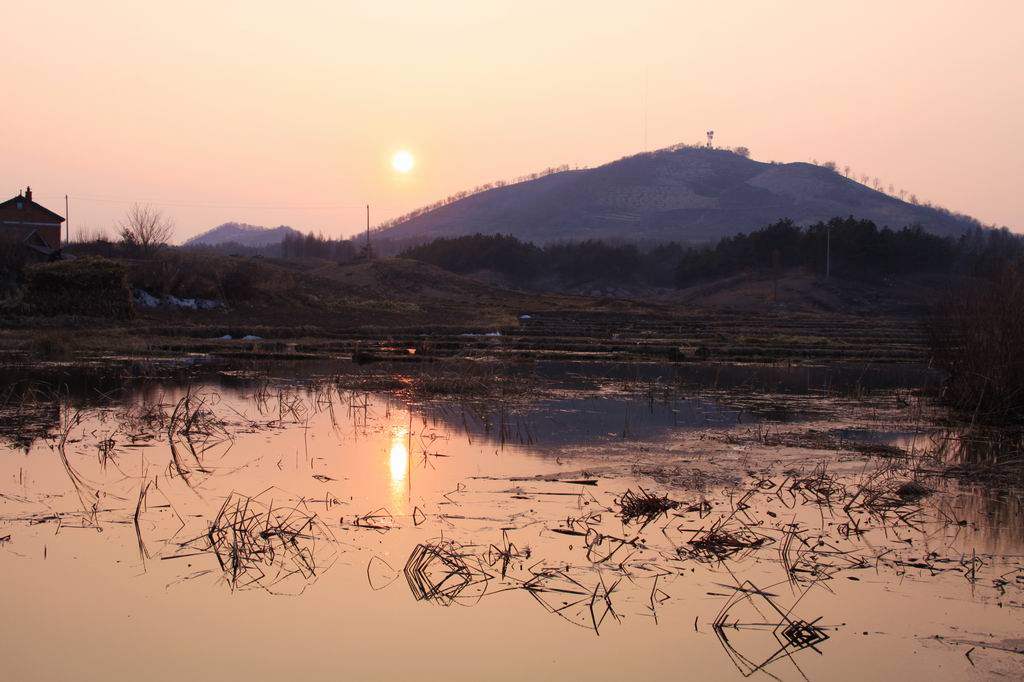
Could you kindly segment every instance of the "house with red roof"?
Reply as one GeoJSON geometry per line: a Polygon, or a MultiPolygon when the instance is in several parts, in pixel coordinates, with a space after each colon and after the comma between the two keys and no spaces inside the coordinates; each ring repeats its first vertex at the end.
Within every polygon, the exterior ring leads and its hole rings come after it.
{"type": "Polygon", "coordinates": [[[24,192],[0,204],[0,243],[19,244],[32,251],[40,257],[51,259],[59,257],[62,245],[61,234],[61,226],[66,218],[33,201],[31,188],[29,186],[24,192]]]}

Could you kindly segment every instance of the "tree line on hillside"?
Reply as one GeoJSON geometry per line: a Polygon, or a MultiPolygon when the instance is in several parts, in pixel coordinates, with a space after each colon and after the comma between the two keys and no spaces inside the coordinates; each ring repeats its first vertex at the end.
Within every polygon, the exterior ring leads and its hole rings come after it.
{"type": "Polygon", "coordinates": [[[670,287],[675,279],[674,267],[684,252],[679,244],[660,245],[645,251],[632,244],[617,245],[595,240],[551,244],[541,247],[509,235],[476,235],[439,239],[404,250],[399,256],[429,263],[458,274],[469,274],[482,271],[498,273],[517,286],[525,286],[547,279],[556,279],[566,286],[574,286],[596,280],[623,282],[638,280],[653,286],[670,287]]]}
{"type": "Polygon", "coordinates": [[[346,262],[355,260],[358,254],[358,250],[353,240],[325,238],[322,234],[315,235],[311,232],[307,234],[286,234],[280,245],[280,255],[285,258],[292,257],[314,257],[346,262]]]}
{"type": "Polygon", "coordinates": [[[997,260],[1024,258],[1024,241],[1007,230],[976,228],[955,239],[939,237],[916,226],[895,230],[877,227],[873,222],[851,218],[837,218],[802,228],[786,219],[756,231],[723,239],[711,247],[668,243],[644,249],[632,244],[614,244],[593,240],[537,246],[508,235],[476,235],[439,239],[404,250],[400,256],[426,262],[459,274],[489,271],[501,274],[516,286],[543,285],[546,279],[571,287],[593,281],[644,284],[657,287],[685,286],[751,271],[771,272],[800,266],[814,273],[856,278],[883,274],[946,273],[975,274],[989,270],[997,260]]]}
{"type": "Polygon", "coordinates": [[[311,232],[305,234],[297,232],[286,234],[280,242],[257,246],[247,245],[231,241],[214,244],[195,244],[184,247],[189,250],[226,255],[255,256],[278,258],[319,258],[344,263],[351,262],[362,256],[364,247],[357,238],[345,238],[335,239],[311,232]]]}
{"type": "MultiPolygon", "coordinates": [[[[504,235],[474,235],[423,242],[415,238],[393,239],[374,234],[368,254],[363,234],[347,239],[326,238],[321,234],[287,234],[282,242],[259,247],[231,243],[189,248],[218,254],[297,258],[321,258],[345,264],[368,256],[401,256],[427,262],[462,275],[486,270],[503,275],[512,286],[567,289],[592,282],[647,285],[661,288],[680,287],[751,271],[772,271],[800,267],[815,273],[851,277],[920,272],[978,274],[991,271],[997,261],[1024,258],[1023,240],[1006,229],[974,228],[958,238],[942,238],[915,227],[893,230],[850,217],[833,219],[803,228],[783,219],[760,230],[722,239],[713,246],[682,245],[677,243],[644,246],[591,240],[537,245],[504,235]]],[[[136,206],[119,226],[121,239],[116,243],[104,239],[76,244],[75,253],[115,257],[143,255],[163,245],[171,225],[158,211],[136,206]],[[164,231],[151,238],[144,228],[152,224],[164,231]]],[[[15,253],[6,255],[0,264],[0,276],[8,289],[22,281],[23,264],[15,253]]]]}
{"type": "MultiPolygon", "coordinates": [[[[348,238],[330,238],[318,233],[303,233],[287,234],[281,242],[259,246],[242,245],[236,242],[225,242],[213,245],[191,245],[189,249],[224,255],[233,255],[296,258],[320,258],[342,263],[347,263],[367,257],[365,234],[358,234],[348,238]]],[[[414,245],[425,242],[423,238],[393,238],[374,235],[369,251],[373,257],[392,257],[414,245]]]]}
{"type": "Polygon", "coordinates": [[[872,221],[850,218],[836,218],[802,228],[789,220],[782,220],[757,231],[724,238],[712,248],[686,251],[677,267],[677,283],[685,285],[701,280],[718,278],[749,270],[803,267],[817,273],[851,277],[918,272],[949,272],[957,259],[959,250],[956,242],[931,234],[916,226],[894,231],[887,228],[879,229],[872,221]]]}

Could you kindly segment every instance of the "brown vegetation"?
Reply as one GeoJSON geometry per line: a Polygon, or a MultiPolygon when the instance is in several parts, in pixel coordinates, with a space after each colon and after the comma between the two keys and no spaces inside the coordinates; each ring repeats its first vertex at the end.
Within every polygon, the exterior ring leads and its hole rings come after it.
{"type": "Polygon", "coordinates": [[[125,269],[121,264],[102,258],[83,258],[73,260],[35,265],[28,268],[25,302],[33,314],[91,316],[124,319],[133,317],[134,312],[125,269]]]}
{"type": "Polygon", "coordinates": [[[1005,264],[996,268],[990,278],[971,288],[951,293],[931,321],[931,335],[936,361],[950,374],[944,390],[944,397],[952,406],[971,414],[973,420],[993,423],[1016,422],[1024,421],[1024,266],[1005,264]]]}

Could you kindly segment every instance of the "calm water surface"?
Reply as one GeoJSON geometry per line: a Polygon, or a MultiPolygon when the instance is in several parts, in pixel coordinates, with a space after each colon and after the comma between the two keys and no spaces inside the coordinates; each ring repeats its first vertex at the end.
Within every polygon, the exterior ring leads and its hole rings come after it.
{"type": "Polygon", "coordinates": [[[1015,493],[929,481],[925,498],[906,488],[907,470],[887,459],[767,434],[829,435],[832,441],[895,445],[917,457],[936,447],[938,427],[913,417],[887,394],[930,380],[918,371],[882,377],[855,368],[824,372],[700,368],[690,391],[644,393],[658,368],[621,370],[641,387],[627,394],[614,370],[540,368],[563,381],[553,390],[510,405],[494,401],[422,400],[397,392],[352,391],[283,367],[263,375],[211,371],[159,378],[56,370],[66,381],[58,399],[53,373],[11,375],[0,454],[0,573],[6,586],[0,644],[5,679],[474,679],[773,678],[789,680],[1019,678],[1022,642],[1020,502],[1015,493]],[[669,497],[668,509],[635,518],[621,514],[624,493],[669,497]],[[823,408],[822,396],[873,377],[873,399],[823,408]],[[753,402],[740,388],[757,388],[763,398],[753,402]],[[35,401],[24,387],[38,377],[35,401]]]}

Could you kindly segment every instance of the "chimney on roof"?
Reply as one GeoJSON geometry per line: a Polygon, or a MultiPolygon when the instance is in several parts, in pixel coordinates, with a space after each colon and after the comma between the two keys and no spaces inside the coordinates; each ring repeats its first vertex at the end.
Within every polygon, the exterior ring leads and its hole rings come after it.
{"type": "Polygon", "coordinates": [[[25,194],[25,198],[28,202],[32,200],[32,192],[30,186],[26,188],[25,194]]]}

